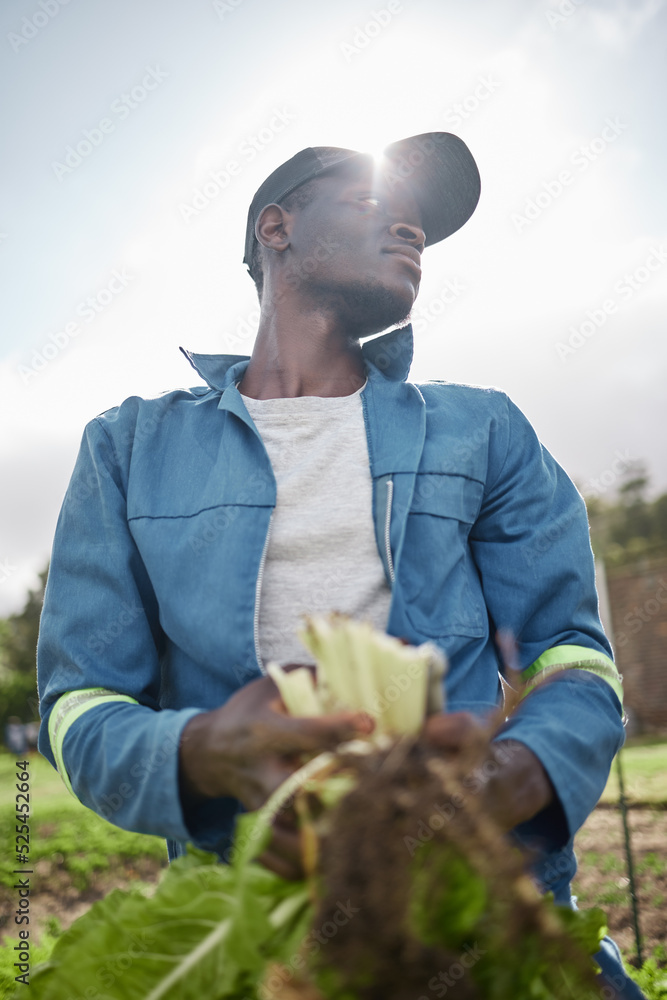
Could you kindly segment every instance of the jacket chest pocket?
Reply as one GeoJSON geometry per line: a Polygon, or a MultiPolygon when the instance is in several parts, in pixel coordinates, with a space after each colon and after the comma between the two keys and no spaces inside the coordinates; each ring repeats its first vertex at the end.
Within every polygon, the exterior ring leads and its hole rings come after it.
{"type": "Polygon", "coordinates": [[[453,635],[480,637],[486,633],[487,615],[477,571],[468,544],[468,535],[480,508],[483,491],[482,482],[451,474],[419,473],[416,478],[414,495],[408,516],[399,572],[400,583],[406,599],[406,615],[417,630],[429,637],[453,635]]]}

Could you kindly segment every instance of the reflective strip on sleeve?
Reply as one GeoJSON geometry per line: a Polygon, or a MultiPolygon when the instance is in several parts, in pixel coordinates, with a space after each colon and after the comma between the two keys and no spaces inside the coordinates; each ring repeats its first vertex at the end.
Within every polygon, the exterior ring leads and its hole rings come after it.
{"type": "Polygon", "coordinates": [[[115,693],[109,689],[99,688],[75,690],[64,694],[58,699],[53,708],[49,720],[49,737],[52,750],[55,758],[57,769],[70,793],[74,795],[63,759],[62,750],[65,737],[72,724],[83,714],[91,708],[103,703],[114,702],[125,702],[139,704],[136,700],[126,695],[115,693]]]}
{"type": "Polygon", "coordinates": [[[522,696],[527,695],[540,684],[555,674],[568,669],[575,669],[587,671],[599,676],[609,684],[623,706],[622,677],[611,659],[603,654],[595,652],[589,648],[575,645],[561,645],[547,650],[528,668],[523,672],[522,677],[527,684],[522,696]]]}

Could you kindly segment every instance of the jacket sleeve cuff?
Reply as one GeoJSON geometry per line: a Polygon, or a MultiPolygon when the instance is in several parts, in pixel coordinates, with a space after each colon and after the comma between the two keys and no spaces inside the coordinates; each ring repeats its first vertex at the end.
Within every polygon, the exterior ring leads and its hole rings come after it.
{"type": "Polygon", "coordinates": [[[614,756],[623,744],[624,736],[621,705],[614,691],[607,681],[586,670],[572,669],[543,683],[522,701],[497,738],[517,740],[527,746],[541,762],[554,788],[565,824],[558,820],[559,812],[553,803],[527,823],[532,831],[548,841],[551,848],[562,847],[584,823],[603,792],[614,756]]]}
{"type": "Polygon", "coordinates": [[[181,806],[178,775],[178,751],[182,730],[190,719],[201,711],[197,708],[155,711],[145,706],[116,701],[107,701],[90,708],[72,722],[63,738],[61,751],[62,759],[73,792],[83,804],[114,824],[125,829],[184,842],[197,839],[198,830],[188,825],[181,806]]]}

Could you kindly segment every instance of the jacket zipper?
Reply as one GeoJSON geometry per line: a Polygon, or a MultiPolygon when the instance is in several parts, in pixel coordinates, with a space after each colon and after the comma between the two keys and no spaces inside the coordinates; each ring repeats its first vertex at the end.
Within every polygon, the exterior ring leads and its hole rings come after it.
{"type": "Polygon", "coordinates": [[[387,479],[387,497],[385,521],[385,549],[390,578],[392,585],[395,581],[394,569],[390,541],[391,510],[393,494],[393,488],[394,484],[392,479],[387,479]]]}
{"type": "Polygon", "coordinates": [[[260,561],[256,586],[254,615],[253,626],[254,642],[257,662],[262,674],[266,674],[262,661],[260,649],[259,636],[259,620],[260,598],[265,565],[267,555],[273,512],[270,516],[266,537],[260,561]]]}

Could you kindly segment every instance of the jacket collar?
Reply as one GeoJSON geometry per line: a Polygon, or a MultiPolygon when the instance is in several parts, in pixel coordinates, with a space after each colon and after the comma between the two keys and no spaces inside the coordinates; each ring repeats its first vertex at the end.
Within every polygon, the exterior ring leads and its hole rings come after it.
{"type": "MultiPolygon", "coordinates": [[[[362,353],[370,374],[378,373],[391,381],[406,381],[413,355],[413,337],[411,324],[362,343],[362,353]]],[[[198,354],[181,347],[180,349],[192,366],[212,389],[221,391],[241,377],[250,359],[248,355],[228,355],[198,354]]]]}

